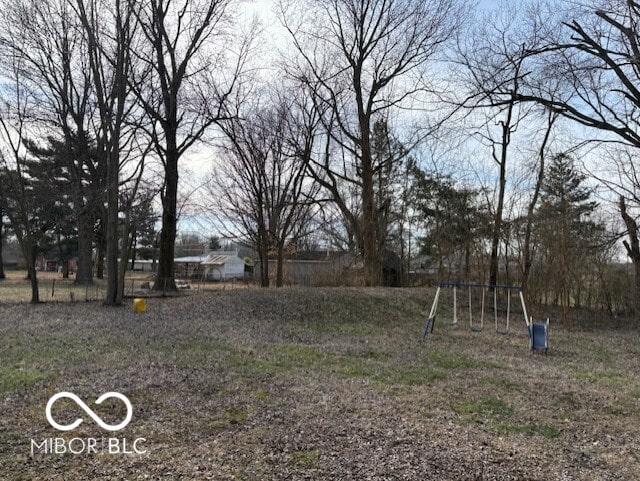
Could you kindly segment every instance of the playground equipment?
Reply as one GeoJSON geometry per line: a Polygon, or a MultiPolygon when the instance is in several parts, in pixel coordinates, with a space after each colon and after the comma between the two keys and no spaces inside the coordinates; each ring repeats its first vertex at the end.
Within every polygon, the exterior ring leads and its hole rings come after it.
{"type": "Polygon", "coordinates": [[[507,335],[510,331],[511,307],[512,292],[517,292],[519,297],[525,323],[529,333],[531,349],[544,349],[546,354],[548,347],[548,319],[546,324],[534,323],[528,316],[522,288],[517,286],[477,284],[457,282],[440,282],[430,312],[427,318],[423,333],[422,340],[426,340],[429,332],[433,332],[441,291],[445,288],[453,288],[453,313],[452,328],[458,328],[458,291],[468,289],[468,295],[469,326],[472,331],[479,332],[484,329],[485,308],[487,292],[493,293],[493,309],[495,329],[498,334],[507,335]],[[481,310],[479,318],[473,316],[473,290],[481,290],[481,310]],[[498,294],[501,290],[506,297],[506,312],[504,317],[499,316],[498,294]]]}
{"type": "Polygon", "coordinates": [[[548,349],[549,321],[548,317],[545,323],[534,323],[532,320],[528,325],[528,329],[530,341],[530,347],[531,351],[538,350],[544,350],[546,356],[548,349]]]}

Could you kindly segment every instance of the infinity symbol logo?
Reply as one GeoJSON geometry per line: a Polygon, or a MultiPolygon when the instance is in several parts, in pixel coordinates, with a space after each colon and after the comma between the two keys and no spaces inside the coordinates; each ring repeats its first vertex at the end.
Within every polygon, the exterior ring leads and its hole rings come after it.
{"type": "Polygon", "coordinates": [[[126,396],[117,392],[107,392],[100,396],[95,402],[95,404],[100,404],[107,399],[112,398],[120,399],[125,405],[127,409],[127,414],[124,421],[116,425],[107,424],[76,395],[70,392],[60,392],[51,397],[48,402],[46,408],[46,417],[51,426],[60,431],[69,431],[75,429],[83,422],[83,418],[79,418],[69,425],[62,425],[56,422],[51,415],[51,411],[54,403],[61,398],[68,398],[72,400],[82,409],[103,429],[110,431],[116,431],[122,429],[128,425],[132,417],[133,411],[132,404],[126,396]]]}

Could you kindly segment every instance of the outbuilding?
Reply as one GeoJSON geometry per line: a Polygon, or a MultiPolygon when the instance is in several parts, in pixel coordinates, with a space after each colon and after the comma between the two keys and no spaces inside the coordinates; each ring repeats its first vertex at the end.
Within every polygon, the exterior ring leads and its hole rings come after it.
{"type": "Polygon", "coordinates": [[[240,279],[244,278],[245,268],[245,260],[239,257],[237,251],[215,251],[210,253],[200,262],[203,269],[203,280],[226,281],[232,279],[240,279]]]}

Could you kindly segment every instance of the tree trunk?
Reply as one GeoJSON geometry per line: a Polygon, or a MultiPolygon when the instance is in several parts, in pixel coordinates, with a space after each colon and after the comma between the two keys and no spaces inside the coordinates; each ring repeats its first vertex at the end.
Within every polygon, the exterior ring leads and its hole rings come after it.
{"type": "Polygon", "coordinates": [[[494,219],[491,248],[489,284],[493,286],[498,285],[499,259],[499,248],[502,232],[504,200],[506,181],[506,170],[505,166],[506,162],[506,153],[504,161],[500,164],[500,175],[499,186],[498,203],[494,219]]]}
{"type": "Polygon", "coordinates": [[[277,255],[276,278],[276,287],[283,287],[284,283],[284,245],[279,241],[277,249],[277,255]]]}
{"type": "Polygon", "coordinates": [[[635,282],[634,295],[634,301],[636,319],[640,317],[640,288],[637,286],[640,286],[640,259],[636,260],[638,261],[633,262],[634,270],[634,278],[635,282]]]}
{"type": "Polygon", "coordinates": [[[84,211],[78,214],[77,224],[78,230],[78,261],[75,284],[82,285],[89,285],[93,283],[92,267],[93,237],[93,221],[84,211]]]}
{"type": "Polygon", "coordinates": [[[368,141],[365,141],[362,151],[362,205],[363,207],[361,237],[360,242],[363,258],[365,273],[365,285],[370,286],[380,286],[382,279],[381,245],[380,237],[378,211],[376,203],[374,184],[375,182],[370,149],[368,145],[368,141]]]}
{"type": "Polygon", "coordinates": [[[165,183],[162,195],[162,226],[160,236],[159,254],[157,274],[153,290],[162,292],[176,290],[174,262],[175,241],[177,229],[177,200],[178,178],[178,155],[174,134],[172,142],[170,138],[166,139],[168,145],[165,162],[165,183]]]}
{"type": "Polygon", "coordinates": [[[569,235],[565,217],[562,221],[562,230],[560,242],[560,254],[561,258],[560,262],[561,266],[560,280],[561,284],[561,313],[562,311],[561,321],[564,326],[568,328],[570,327],[570,323],[569,310],[571,302],[571,291],[569,281],[569,265],[568,258],[569,254],[566,242],[567,236],[569,235]]]}
{"type": "Polygon", "coordinates": [[[5,234],[5,230],[3,226],[2,219],[4,216],[2,211],[0,208],[0,280],[5,279],[6,277],[4,269],[3,248],[5,234]]]}
{"type": "Polygon", "coordinates": [[[37,276],[37,272],[35,268],[35,261],[32,261],[28,267],[28,274],[30,279],[31,291],[32,294],[30,303],[34,304],[39,303],[39,288],[37,276]]]}
{"type": "Polygon", "coordinates": [[[119,252],[118,233],[119,178],[119,162],[117,153],[112,151],[109,155],[107,169],[107,208],[106,243],[107,249],[106,256],[107,286],[107,291],[104,304],[109,306],[113,306],[122,304],[123,291],[119,288],[118,263],[119,252]]]}
{"type": "Polygon", "coordinates": [[[127,270],[129,256],[131,252],[131,246],[134,234],[132,233],[130,213],[131,213],[131,205],[126,206],[125,219],[123,224],[122,241],[123,248],[120,257],[120,263],[118,275],[118,285],[119,295],[118,297],[119,303],[122,303],[124,294],[125,279],[127,270]]]}
{"type": "Polygon", "coordinates": [[[500,147],[500,156],[498,159],[494,149],[493,156],[499,166],[499,178],[498,203],[494,217],[494,222],[491,243],[491,253],[490,262],[489,285],[498,285],[499,261],[499,245],[502,235],[502,231],[505,190],[506,190],[506,167],[508,156],[508,148],[511,138],[511,125],[515,103],[513,97],[508,106],[505,121],[500,122],[502,129],[500,147]]]}
{"type": "Polygon", "coordinates": [[[260,274],[261,278],[261,287],[266,288],[270,286],[268,246],[266,242],[259,242],[257,247],[258,249],[258,255],[260,262],[261,266],[261,270],[260,274]]]}
{"type": "Polygon", "coordinates": [[[106,248],[105,244],[102,240],[98,243],[97,247],[96,270],[96,279],[104,279],[105,262],[106,248]]]}
{"type": "MultiPolygon", "coordinates": [[[[364,201],[364,208],[362,236],[361,242],[364,266],[365,270],[365,285],[370,286],[377,286],[381,284],[382,276],[382,265],[380,257],[380,251],[378,231],[376,217],[375,202],[372,206],[368,201],[364,201]]],[[[368,194],[364,193],[365,197],[368,194]]]]}
{"type": "Polygon", "coordinates": [[[549,119],[543,140],[538,151],[539,164],[537,176],[533,194],[527,208],[527,216],[525,222],[525,227],[523,253],[522,288],[525,296],[528,296],[529,286],[529,280],[533,263],[531,243],[532,231],[535,209],[537,205],[544,179],[546,148],[549,141],[554,123],[557,118],[557,114],[550,112],[549,119]]]}
{"type": "Polygon", "coordinates": [[[23,238],[19,240],[27,265],[27,275],[30,281],[31,291],[31,303],[35,304],[40,302],[39,297],[39,289],[36,266],[36,254],[37,248],[32,241],[23,238]]]}
{"type": "Polygon", "coordinates": [[[635,279],[635,284],[633,293],[635,312],[636,317],[640,316],[640,240],[638,237],[638,226],[635,220],[628,214],[624,197],[621,196],[619,202],[619,206],[621,214],[626,226],[629,240],[624,240],[623,243],[626,249],[628,255],[632,261],[634,267],[635,279]]]}
{"type": "Polygon", "coordinates": [[[106,224],[108,215],[105,210],[101,210],[100,235],[97,243],[96,272],[96,279],[104,279],[105,264],[106,246],[106,224]]]}

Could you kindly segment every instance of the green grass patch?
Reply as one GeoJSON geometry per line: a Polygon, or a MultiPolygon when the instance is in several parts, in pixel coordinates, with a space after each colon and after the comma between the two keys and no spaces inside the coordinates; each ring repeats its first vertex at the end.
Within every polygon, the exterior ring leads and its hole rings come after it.
{"type": "Polygon", "coordinates": [[[497,377],[493,376],[491,377],[484,378],[480,381],[485,385],[491,386],[497,388],[504,391],[515,392],[522,390],[522,385],[519,383],[503,377],[497,377]]]}
{"type": "Polygon", "coordinates": [[[243,368],[249,374],[270,374],[291,372],[302,369],[306,370],[320,366],[326,354],[311,346],[296,344],[278,344],[268,347],[262,351],[257,351],[244,357],[243,368]]]}
{"type": "Polygon", "coordinates": [[[258,401],[265,402],[269,402],[272,398],[270,394],[266,391],[262,390],[257,390],[252,393],[253,400],[254,399],[258,401]]]}
{"type": "Polygon", "coordinates": [[[385,366],[376,362],[368,362],[362,359],[345,356],[336,355],[328,358],[327,359],[324,367],[330,372],[344,378],[364,378],[375,379],[384,375],[385,366]]]}
{"type": "MultiPolygon", "coordinates": [[[[425,385],[447,378],[442,369],[427,362],[399,363],[387,353],[373,350],[348,350],[344,352],[328,350],[323,350],[317,346],[294,344],[277,344],[246,361],[243,368],[247,374],[293,374],[298,371],[313,371],[325,376],[349,379],[354,378],[366,379],[374,383],[374,387],[386,392],[390,386],[408,386],[425,385]]],[[[453,358],[445,362],[436,364],[449,366],[460,365],[460,361],[453,358]]]]}
{"type": "Polygon", "coordinates": [[[595,345],[590,348],[589,352],[589,356],[592,361],[597,361],[609,366],[614,366],[617,358],[616,352],[608,347],[595,345]]]}
{"type": "Polygon", "coordinates": [[[249,409],[241,406],[227,406],[222,409],[214,410],[211,415],[211,417],[208,422],[208,427],[213,431],[221,431],[243,423],[249,419],[250,415],[249,409]]]}
{"type": "Polygon", "coordinates": [[[468,357],[461,354],[438,352],[430,352],[427,358],[430,364],[438,368],[447,369],[471,369],[479,366],[479,364],[468,357]]]}
{"type": "Polygon", "coordinates": [[[509,415],[513,413],[513,409],[508,403],[501,399],[493,396],[484,397],[464,400],[454,404],[454,410],[459,414],[466,416],[487,416],[492,417],[509,415]]]}
{"type": "Polygon", "coordinates": [[[43,370],[36,369],[29,367],[0,367],[0,393],[8,393],[20,391],[27,389],[41,381],[54,378],[55,376],[52,372],[43,370]]]}
{"type": "Polygon", "coordinates": [[[416,369],[409,367],[404,367],[403,369],[399,369],[394,378],[397,383],[402,385],[413,386],[428,385],[435,381],[443,381],[447,378],[446,374],[439,370],[416,369]]]}
{"type": "Polygon", "coordinates": [[[144,350],[152,360],[163,362],[170,362],[174,363],[179,367],[192,367],[203,366],[216,363],[219,359],[230,356],[238,355],[238,351],[228,344],[215,339],[211,340],[191,339],[193,340],[183,340],[174,343],[164,340],[155,342],[144,349],[144,350]]]}
{"type": "Polygon", "coordinates": [[[298,450],[291,453],[291,460],[289,464],[295,467],[305,469],[320,469],[320,457],[317,451],[313,450],[298,450]]]}
{"type": "Polygon", "coordinates": [[[506,435],[515,435],[522,434],[534,436],[540,436],[549,439],[554,439],[560,437],[560,430],[553,425],[547,424],[538,425],[507,423],[501,422],[503,423],[491,423],[490,426],[492,430],[499,434],[506,435]]]}
{"type": "Polygon", "coordinates": [[[577,370],[572,373],[572,377],[577,380],[584,381],[591,383],[597,383],[609,387],[620,387],[625,386],[626,380],[618,372],[597,370],[577,370]]]}

